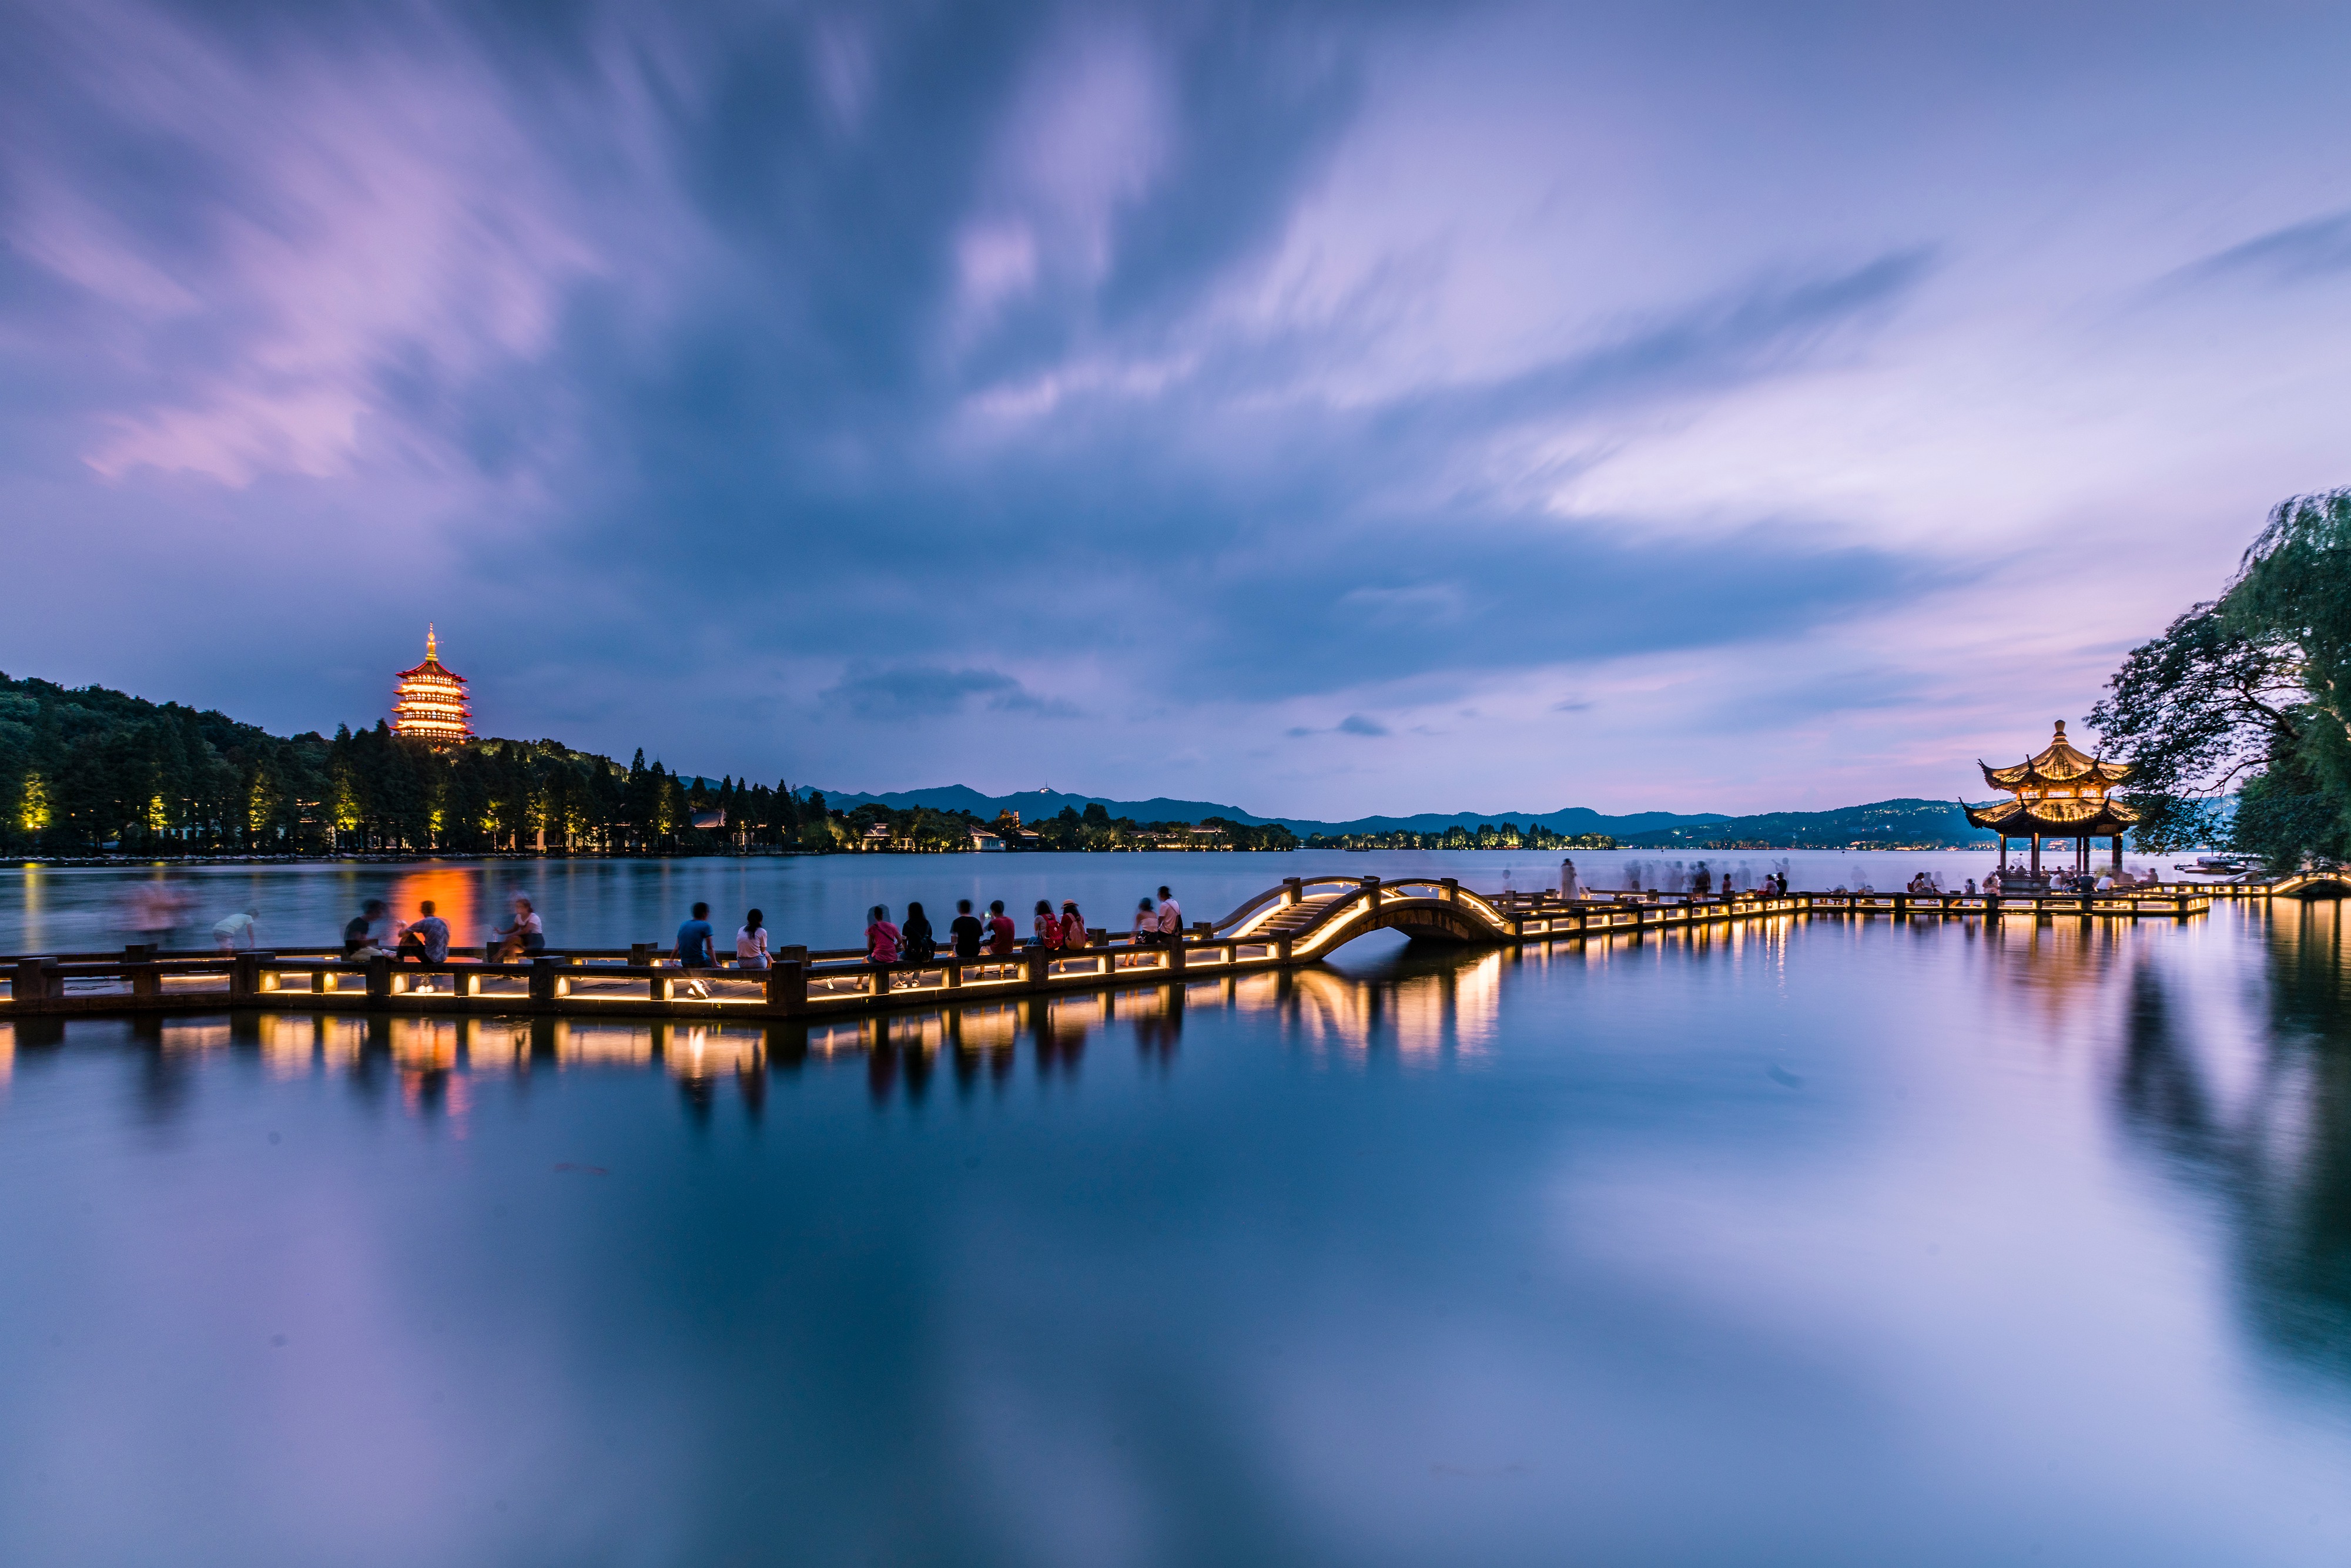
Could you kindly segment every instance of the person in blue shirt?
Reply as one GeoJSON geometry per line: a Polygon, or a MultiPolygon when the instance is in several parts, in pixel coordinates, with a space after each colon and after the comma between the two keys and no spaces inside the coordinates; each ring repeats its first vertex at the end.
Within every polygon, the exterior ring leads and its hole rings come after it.
{"type": "Polygon", "coordinates": [[[706,999],[709,993],[695,972],[716,967],[713,950],[714,931],[707,918],[709,911],[707,903],[697,902],[692,907],[691,917],[679,927],[672,956],[679,967],[688,972],[687,988],[694,996],[706,999]]]}

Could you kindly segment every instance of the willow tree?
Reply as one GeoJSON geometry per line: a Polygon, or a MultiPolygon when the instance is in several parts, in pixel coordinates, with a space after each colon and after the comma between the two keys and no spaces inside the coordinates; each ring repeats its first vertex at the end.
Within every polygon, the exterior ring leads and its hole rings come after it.
{"type": "Polygon", "coordinates": [[[2220,601],[2195,606],[2158,638],[2132,651],[2089,718],[2105,750],[2132,760],[2137,769],[2125,800],[2142,812],[2141,845],[2157,852],[2221,841],[2278,866],[2351,859],[2351,488],[2289,499],[2273,509],[2220,601]]]}

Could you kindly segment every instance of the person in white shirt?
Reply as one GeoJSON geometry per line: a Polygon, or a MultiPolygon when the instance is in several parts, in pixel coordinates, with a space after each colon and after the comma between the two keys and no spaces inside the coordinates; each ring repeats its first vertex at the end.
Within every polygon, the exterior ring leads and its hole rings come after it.
{"type": "Polygon", "coordinates": [[[230,915],[216,923],[211,929],[219,952],[251,951],[256,945],[256,921],[258,914],[257,904],[230,915]]]}
{"type": "Polygon", "coordinates": [[[1162,944],[1172,946],[1179,945],[1182,927],[1182,913],[1179,904],[1174,899],[1169,887],[1162,886],[1158,889],[1159,903],[1156,911],[1156,922],[1162,944]]]}
{"type": "Polygon", "coordinates": [[[768,936],[763,924],[763,912],[756,908],[748,911],[744,924],[737,935],[735,947],[738,969],[766,969],[771,967],[768,936]]]}

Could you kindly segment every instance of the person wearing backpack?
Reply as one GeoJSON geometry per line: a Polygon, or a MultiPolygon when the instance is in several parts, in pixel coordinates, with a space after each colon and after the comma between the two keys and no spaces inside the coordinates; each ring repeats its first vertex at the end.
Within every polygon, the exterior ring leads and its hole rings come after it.
{"type": "Polygon", "coordinates": [[[1065,952],[1084,949],[1088,945],[1088,933],[1076,901],[1066,899],[1061,902],[1060,922],[1061,929],[1061,946],[1065,952]]]}
{"type": "Polygon", "coordinates": [[[1050,950],[1059,950],[1063,945],[1061,925],[1049,900],[1040,899],[1035,904],[1033,924],[1034,940],[1038,946],[1050,950]]]}

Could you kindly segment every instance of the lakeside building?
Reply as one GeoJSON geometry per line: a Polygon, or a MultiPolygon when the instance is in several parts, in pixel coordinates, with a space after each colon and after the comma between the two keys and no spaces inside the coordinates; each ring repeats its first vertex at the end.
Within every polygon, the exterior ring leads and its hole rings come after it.
{"type": "Polygon", "coordinates": [[[2092,838],[2111,837],[2114,867],[2123,866],[2124,834],[2139,821],[2137,812],[2107,795],[2135,771],[2130,764],[2105,761],[2082,753],[2066,740],[2064,720],[2056,720],[2051,746],[2019,766],[1998,768],[1978,762],[1988,787],[2009,792],[2011,799],[1965,810],[1970,823],[2000,834],[2000,862],[2005,873],[2011,838],[2031,839],[2030,876],[2039,878],[2043,838],[2072,841],[2076,873],[2088,872],[2092,838]]]}
{"type": "Polygon", "coordinates": [[[444,667],[437,659],[437,636],[429,624],[425,657],[421,664],[397,674],[392,724],[394,733],[425,739],[437,747],[457,744],[473,739],[465,678],[444,667]]]}

